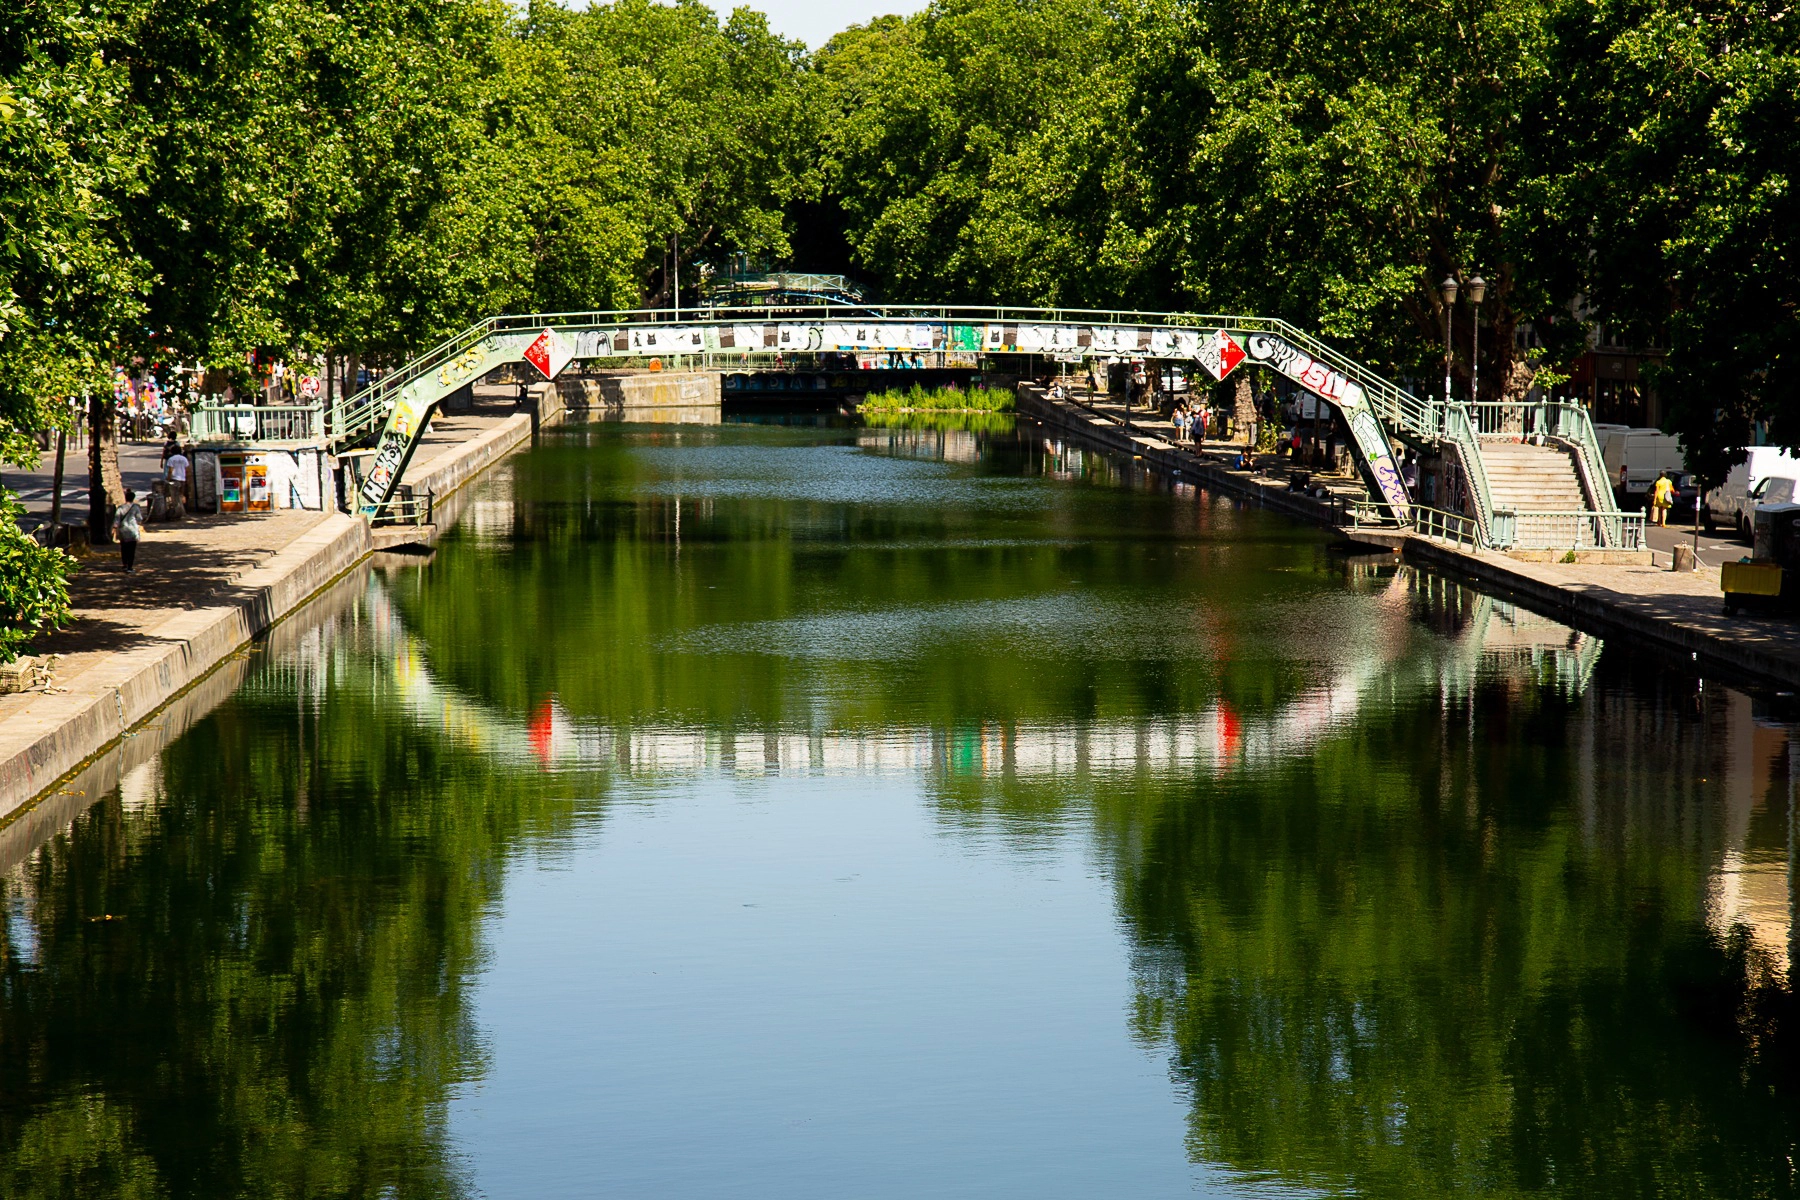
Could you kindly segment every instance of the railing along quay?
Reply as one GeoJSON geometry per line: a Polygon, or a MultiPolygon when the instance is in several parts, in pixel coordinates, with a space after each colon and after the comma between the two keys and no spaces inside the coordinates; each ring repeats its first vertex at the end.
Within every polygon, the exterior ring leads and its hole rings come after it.
{"type": "Polygon", "coordinates": [[[1645,519],[1643,513],[1601,512],[1590,510],[1520,510],[1501,512],[1513,525],[1511,548],[1538,550],[1620,549],[1641,550],[1645,548],[1645,519]]]}
{"type": "Polygon", "coordinates": [[[372,527],[428,525],[432,523],[435,505],[435,493],[429,489],[418,495],[410,485],[402,485],[394,496],[369,510],[368,515],[372,527]]]}

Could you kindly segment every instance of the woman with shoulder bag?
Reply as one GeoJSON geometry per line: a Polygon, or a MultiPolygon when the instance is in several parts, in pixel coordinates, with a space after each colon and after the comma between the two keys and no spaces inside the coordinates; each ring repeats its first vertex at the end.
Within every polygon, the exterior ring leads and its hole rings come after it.
{"type": "Polygon", "coordinates": [[[128,573],[135,572],[135,561],[138,544],[141,537],[144,516],[142,507],[135,502],[135,491],[128,489],[124,492],[124,503],[117,507],[113,521],[113,529],[119,543],[123,570],[128,573]]]}

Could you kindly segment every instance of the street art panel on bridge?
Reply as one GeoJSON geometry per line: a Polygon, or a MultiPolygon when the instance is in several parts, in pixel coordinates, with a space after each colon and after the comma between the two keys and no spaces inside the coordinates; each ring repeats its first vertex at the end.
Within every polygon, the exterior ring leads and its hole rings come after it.
{"type": "Polygon", "coordinates": [[[1366,396],[1362,388],[1343,374],[1272,334],[1254,333],[1247,338],[1248,356],[1254,361],[1269,366],[1339,408],[1346,416],[1366,404],[1366,396]]]}
{"type": "Polygon", "coordinates": [[[1217,330],[1202,339],[1195,359],[1217,380],[1221,381],[1247,357],[1247,351],[1226,330],[1217,330]]]}
{"type": "Polygon", "coordinates": [[[1375,487],[1397,519],[1410,520],[1410,499],[1384,428],[1370,409],[1364,389],[1338,371],[1277,336],[1255,332],[1245,340],[1248,359],[1269,366],[1336,407],[1341,412],[1359,450],[1359,463],[1369,483],[1375,487]]]}
{"type": "Polygon", "coordinates": [[[546,328],[526,349],[523,356],[546,379],[554,379],[573,358],[575,347],[553,329],[546,328]]]}
{"type": "Polygon", "coordinates": [[[361,507],[376,508],[392,496],[431,411],[441,398],[504,360],[493,338],[451,356],[436,371],[413,380],[398,393],[359,493],[361,507]]]}
{"type": "MultiPolygon", "coordinates": [[[[1181,324],[1173,314],[1162,324],[1064,320],[1055,310],[1021,310],[1027,321],[954,319],[948,312],[934,318],[902,312],[858,314],[820,313],[820,320],[746,321],[742,309],[730,320],[701,315],[690,321],[632,325],[630,316],[617,316],[614,324],[564,325],[557,331],[576,361],[665,357],[676,355],[763,355],[860,351],[912,355],[941,352],[1030,353],[1058,360],[1159,358],[1195,362],[1220,381],[1245,361],[1267,366],[1335,406],[1342,414],[1354,440],[1363,475],[1397,519],[1409,520],[1410,504],[1383,425],[1397,411],[1399,389],[1366,375],[1387,407],[1378,413],[1351,363],[1335,367],[1270,329],[1273,323],[1252,318],[1235,325],[1229,317],[1212,326],[1181,324]]],[[[361,496],[367,508],[391,496],[432,407],[462,383],[506,361],[517,361],[540,330],[493,334],[478,348],[408,380],[396,397],[361,496]]]]}

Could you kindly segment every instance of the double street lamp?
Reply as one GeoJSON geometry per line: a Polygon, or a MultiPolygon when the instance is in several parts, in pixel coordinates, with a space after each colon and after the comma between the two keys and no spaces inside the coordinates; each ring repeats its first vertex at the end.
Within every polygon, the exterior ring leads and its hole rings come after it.
{"type": "MultiPolygon", "coordinates": [[[[1455,275],[1449,275],[1440,283],[1440,292],[1444,307],[1445,345],[1444,364],[1445,368],[1444,395],[1446,404],[1451,402],[1453,352],[1452,345],[1452,312],[1461,289],[1455,275]]],[[[1471,402],[1478,402],[1479,340],[1480,307],[1485,297],[1486,283],[1479,275],[1469,281],[1467,288],[1469,298],[1474,307],[1474,324],[1471,363],[1471,402]]]]}

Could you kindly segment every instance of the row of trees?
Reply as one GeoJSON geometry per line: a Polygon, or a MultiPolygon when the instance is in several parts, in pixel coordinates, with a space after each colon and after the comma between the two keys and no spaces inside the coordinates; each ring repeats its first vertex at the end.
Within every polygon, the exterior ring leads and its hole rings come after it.
{"type": "MultiPolygon", "coordinates": [[[[741,253],[863,273],[889,298],[1270,312],[1316,328],[1399,375],[1434,374],[1444,317],[1437,280],[1485,275],[1484,387],[1519,386],[1518,330],[1529,321],[1545,370],[1567,365],[1596,321],[1627,341],[1671,350],[1659,386],[1699,469],[1713,477],[1761,419],[1777,441],[1799,443],[1800,209],[1790,177],[1800,154],[1800,45],[1785,0],[1258,0],[949,0],[843,32],[811,56],[743,8],[722,22],[702,4],[626,0],[576,13],[545,0],[208,0],[21,0],[0,30],[0,459],[30,462],[38,434],[71,421],[70,397],[100,395],[93,419],[104,427],[112,363],[180,360],[239,370],[252,349],[397,359],[490,312],[623,306],[667,298],[667,248],[677,237],[690,261],[741,253]]],[[[60,595],[60,558],[37,556],[0,512],[4,626],[32,625],[31,596],[60,595]]],[[[1459,320],[1458,373],[1467,378],[1471,321],[1459,320]]]]}
{"type": "MultiPolygon", "coordinates": [[[[799,109],[803,52],[746,9],[724,21],[693,0],[671,6],[629,0],[578,14],[548,2],[517,9],[498,0],[118,0],[22,0],[0,24],[0,460],[30,465],[43,432],[67,427],[92,395],[96,443],[108,442],[113,364],[197,363],[242,376],[249,351],[396,360],[493,311],[632,306],[663,287],[663,250],[677,234],[688,253],[786,254],[785,214],[807,171],[799,109]]],[[[21,537],[12,506],[0,512],[0,625],[14,632],[0,655],[66,612],[66,561],[21,537]]],[[[119,499],[117,473],[94,464],[97,515],[119,499]]]]}
{"type": "MultiPolygon", "coordinates": [[[[1800,205],[1791,178],[1800,159],[1800,33],[1785,0],[1260,0],[939,0],[923,13],[841,33],[818,54],[811,77],[822,113],[818,171],[852,259],[903,297],[1277,314],[1321,330],[1361,358],[1427,380],[1441,369],[1444,314],[1436,283],[1448,275],[1487,279],[1481,378],[1486,398],[1520,382],[1516,333],[1529,321],[1541,368],[1567,367],[1596,321],[1625,343],[1671,350],[1659,386],[1699,468],[1713,479],[1761,419],[1776,440],[1800,444],[1800,205]]],[[[1467,383],[1472,321],[1458,314],[1457,375],[1467,383]]]]}

